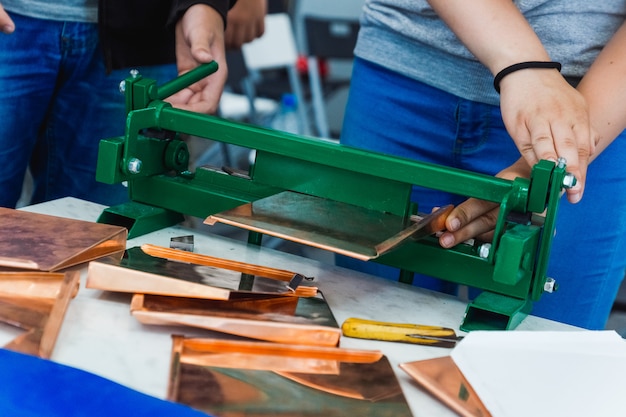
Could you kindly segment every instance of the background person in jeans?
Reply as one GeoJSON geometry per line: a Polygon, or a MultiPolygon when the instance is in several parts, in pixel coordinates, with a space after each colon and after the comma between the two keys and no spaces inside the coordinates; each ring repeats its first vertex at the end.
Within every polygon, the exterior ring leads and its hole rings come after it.
{"type": "MultiPolygon", "coordinates": [[[[567,158],[567,169],[577,177],[578,185],[566,193],[568,201],[560,205],[548,274],[560,284],[558,292],[544,295],[534,307],[532,314],[592,329],[604,328],[626,267],[626,193],[622,192],[626,184],[626,142],[621,132],[625,125],[626,74],[624,63],[625,34],[618,32],[626,16],[626,1],[541,0],[519,1],[481,0],[367,0],[363,12],[341,141],[345,144],[462,169],[507,177],[528,176],[531,166],[541,159],[567,158]],[[529,61],[560,62],[563,70],[530,67],[507,74],[499,84],[500,94],[494,90],[494,76],[510,65],[529,61]],[[613,38],[610,48],[598,59],[601,49],[613,38]]],[[[493,206],[473,200],[459,206],[447,221],[448,232],[439,237],[441,246],[450,247],[470,236],[480,235],[494,225],[493,206]]],[[[451,203],[459,205],[466,199],[427,189],[416,189],[414,196],[422,212],[451,203]]],[[[383,267],[343,259],[341,264],[397,279],[397,274],[383,267]]],[[[413,284],[450,292],[450,284],[418,275],[413,284]]]]}
{"type": "MultiPolygon", "coordinates": [[[[221,67],[217,72],[169,99],[175,106],[205,113],[215,113],[227,76],[224,30],[227,12],[235,0],[174,1],[152,0],[10,0],[3,1],[0,10],[0,28],[6,35],[0,35],[0,130],[0,206],[14,207],[20,196],[25,173],[28,166],[34,179],[32,203],[70,196],[108,205],[114,205],[128,200],[128,190],[120,184],[110,185],[97,182],[95,178],[98,144],[101,139],[124,135],[125,102],[119,91],[119,82],[127,77],[131,68],[136,68],[144,77],[154,79],[161,84],[201,64],[215,59],[221,67]]],[[[228,36],[230,47],[238,47],[262,33],[266,0],[240,0],[242,10],[233,9],[235,22],[228,36]]]]}

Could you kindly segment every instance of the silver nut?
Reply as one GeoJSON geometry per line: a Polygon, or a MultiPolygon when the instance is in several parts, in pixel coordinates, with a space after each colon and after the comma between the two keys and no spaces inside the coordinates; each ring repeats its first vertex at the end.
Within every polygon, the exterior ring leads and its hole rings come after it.
{"type": "Polygon", "coordinates": [[[131,69],[130,72],[131,77],[133,78],[137,78],[139,74],[139,71],[136,69],[131,69]]]}
{"type": "Polygon", "coordinates": [[[575,186],[576,182],[576,178],[573,174],[569,173],[566,173],[563,179],[563,187],[567,189],[569,189],[575,186]]]}
{"type": "Polygon", "coordinates": [[[563,157],[559,157],[557,160],[557,165],[560,169],[561,168],[565,167],[567,162],[566,158],[563,157]]]}
{"type": "Polygon", "coordinates": [[[545,283],[544,284],[544,291],[551,293],[555,291],[556,289],[556,280],[552,278],[547,278],[545,283]]]}
{"type": "Polygon", "coordinates": [[[133,158],[129,161],[128,166],[128,171],[133,174],[137,174],[141,171],[142,161],[136,158],[133,158]]]}
{"type": "Polygon", "coordinates": [[[119,89],[120,93],[124,94],[125,92],[126,86],[126,82],[125,80],[121,80],[119,84],[119,89]]]}
{"type": "Polygon", "coordinates": [[[479,257],[485,259],[489,257],[489,256],[491,245],[490,243],[485,243],[481,245],[480,245],[478,249],[478,253],[479,257]]]}

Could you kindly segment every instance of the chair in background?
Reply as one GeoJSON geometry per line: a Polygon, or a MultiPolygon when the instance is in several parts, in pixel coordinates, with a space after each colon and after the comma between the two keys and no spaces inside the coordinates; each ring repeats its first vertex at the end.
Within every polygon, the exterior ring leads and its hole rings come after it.
{"type": "Polygon", "coordinates": [[[254,79],[248,69],[243,54],[241,50],[232,50],[226,52],[226,58],[229,73],[226,86],[220,101],[218,112],[221,117],[232,120],[242,121],[258,125],[263,123],[263,119],[274,113],[278,110],[278,102],[274,99],[257,96],[254,79]]]}
{"type": "Polygon", "coordinates": [[[322,0],[297,0],[295,8],[295,19],[300,48],[307,58],[307,66],[315,129],[317,134],[322,137],[331,137],[326,106],[327,99],[334,93],[349,85],[349,74],[353,57],[353,52],[359,29],[359,18],[364,0],[343,0],[339,2],[330,2],[322,0]],[[341,77],[322,79],[319,69],[319,64],[321,59],[331,63],[336,63],[341,61],[349,63],[349,68],[345,71],[348,75],[341,77]]]}
{"type": "Polygon", "coordinates": [[[290,92],[295,95],[298,104],[299,134],[309,134],[309,127],[302,87],[296,67],[298,56],[298,51],[290,16],[286,13],[275,13],[266,15],[265,22],[265,31],[263,35],[242,47],[243,56],[247,69],[250,73],[255,85],[263,80],[263,73],[273,70],[284,69],[287,73],[290,92]]]}

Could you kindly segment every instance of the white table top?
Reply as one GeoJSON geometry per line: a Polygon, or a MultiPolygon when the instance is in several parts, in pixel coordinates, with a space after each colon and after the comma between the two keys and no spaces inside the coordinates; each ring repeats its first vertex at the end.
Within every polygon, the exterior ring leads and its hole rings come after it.
{"type": "MultiPolygon", "coordinates": [[[[172,334],[199,335],[209,336],[209,332],[179,328],[143,325],[131,316],[129,308],[130,295],[112,293],[85,288],[86,267],[81,278],[81,288],[76,298],[71,301],[51,359],[57,362],[83,369],[156,397],[165,398],[167,388],[172,334]]],[[[467,304],[454,298],[403,284],[381,279],[301,257],[266,248],[251,247],[242,242],[216,235],[210,235],[179,226],[175,226],[128,240],[128,247],[149,243],[169,247],[171,237],[194,234],[194,252],[240,261],[295,271],[314,277],[339,324],[349,317],[358,317],[376,320],[447,326],[458,330],[467,304]]],[[[342,337],[340,343],[342,347],[380,350],[385,354],[394,368],[414,416],[454,416],[457,415],[423,391],[397,364],[449,355],[450,349],[398,343],[371,341],[342,337]]],[[[104,207],[70,197],[24,208],[29,211],[84,220],[95,221],[104,207]]],[[[518,330],[572,330],[570,326],[530,316],[518,326],[518,330]]],[[[0,337],[8,330],[1,327],[0,337]]]]}

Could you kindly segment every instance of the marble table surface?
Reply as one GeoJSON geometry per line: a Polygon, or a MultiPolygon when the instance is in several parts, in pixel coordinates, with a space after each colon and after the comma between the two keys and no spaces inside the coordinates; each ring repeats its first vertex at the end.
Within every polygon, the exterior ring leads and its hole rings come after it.
{"type": "MultiPolygon", "coordinates": [[[[84,267],[81,278],[81,287],[76,298],[71,301],[51,359],[57,362],[83,369],[156,397],[165,398],[167,387],[172,334],[210,336],[209,331],[143,325],[131,316],[129,311],[130,295],[106,292],[85,288],[86,272],[84,267]]],[[[266,248],[252,247],[242,242],[180,226],[174,226],[128,240],[128,247],[149,243],[169,247],[171,237],[194,234],[195,252],[240,261],[296,271],[315,278],[316,284],[324,295],[338,323],[342,323],[347,317],[358,317],[376,320],[437,325],[458,329],[464,315],[466,304],[455,298],[348,270],[314,260],[266,248]]],[[[344,347],[381,350],[393,366],[414,416],[452,416],[457,415],[420,388],[398,365],[402,363],[450,355],[450,349],[415,345],[364,340],[342,337],[340,345],[344,347]]],[[[78,219],[95,221],[104,207],[70,197],[23,208],[23,210],[78,219]]],[[[570,330],[570,326],[530,316],[518,326],[518,330],[570,330]]],[[[0,343],[13,337],[15,330],[4,326],[0,328],[0,343]]]]}

